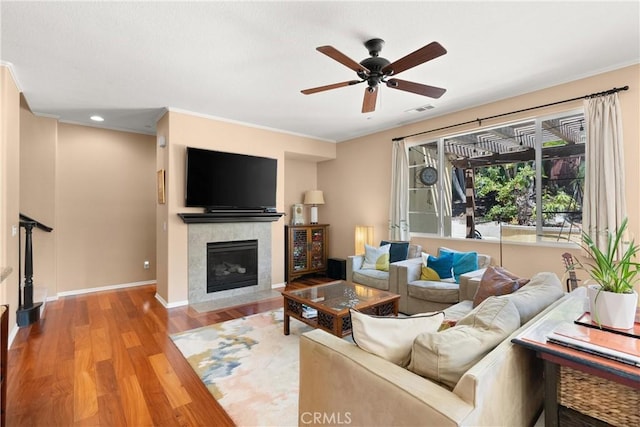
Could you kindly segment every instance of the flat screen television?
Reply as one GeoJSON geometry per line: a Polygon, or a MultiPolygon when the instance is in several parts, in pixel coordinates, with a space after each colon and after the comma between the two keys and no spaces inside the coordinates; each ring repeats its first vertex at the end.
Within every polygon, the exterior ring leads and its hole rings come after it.
{"type": "Polygon", "coordinates": [[[277,159],[210,150],[191,147],[187,147],[186,154],[186,207],[204,207],[205,211],[228,210],[252,210],[275,211],[277,182],[277,159]]]}

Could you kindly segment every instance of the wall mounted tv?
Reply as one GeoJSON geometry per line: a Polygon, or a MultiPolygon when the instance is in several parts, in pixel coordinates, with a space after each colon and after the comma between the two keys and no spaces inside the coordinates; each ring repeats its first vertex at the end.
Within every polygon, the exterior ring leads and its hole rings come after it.
{"type": "Polygon", "coordinates": [[[277,182],[277,159],[187,147],[186,154],[186,207],[204,207],[205,211],[234,210],[248,210],[275,211],[277,182]]]}

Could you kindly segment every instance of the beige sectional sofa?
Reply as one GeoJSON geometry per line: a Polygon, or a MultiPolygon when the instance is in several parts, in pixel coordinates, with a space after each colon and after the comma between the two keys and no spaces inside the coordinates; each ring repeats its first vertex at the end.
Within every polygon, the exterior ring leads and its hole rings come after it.
{"type": "MultiPolygon", "coordinates": [[[[539,273],[525,286],[510,295],[488,298],[484,303],[502,303],[514,313],[520,326],[503,340],[460,375],[459,379],[453,386],[417,375],[409,370],[363,350],[356,345],[317,329],[302,335],[300,343],[300,370],[299,425],[335,425],[339,423],[358,426],[532,426],[543,407],[543,370],[541,361],[529,350],[511,343],[511,339],[558,303],[564,293],[558,277],[552,273],[539,273]]],[[[456,319],[472,318],[485,304],[472,308],[472,301],[464,301],[445,310],[446,317],[456,319]]],[[[465,325],[458,325],[436,334],[463,328],[474,327],[472,322],[465,325]]],[[[416,364],[416,339],[413,346],[411,366],[416,364]]],[[[469,350],[467,346],[458,350],[463,353],[469,350]]]]}

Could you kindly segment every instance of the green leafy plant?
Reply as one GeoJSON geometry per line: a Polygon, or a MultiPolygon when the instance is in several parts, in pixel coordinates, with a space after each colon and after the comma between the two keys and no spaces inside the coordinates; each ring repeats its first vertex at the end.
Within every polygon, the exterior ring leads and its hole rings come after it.
{"type": "Polygon", "coordinates": [[[590,235],[582,231],[583,249],[587,252],[591,259],[583,264],[579,262],[575,263],[583,270],[587,271],[591,279],[601,286],[601,290],[616,293],[632,293],[640,270],[640,264],[634,260],[640,248],[633,240],[623,250],[622,245],[623,237],[627,227],[627,218],[625,218],[618,229],[614,232],[608,231],[606,247],[600,249],[590,235]],[[616,257],[620,249],[620,258],[616,257]]]}

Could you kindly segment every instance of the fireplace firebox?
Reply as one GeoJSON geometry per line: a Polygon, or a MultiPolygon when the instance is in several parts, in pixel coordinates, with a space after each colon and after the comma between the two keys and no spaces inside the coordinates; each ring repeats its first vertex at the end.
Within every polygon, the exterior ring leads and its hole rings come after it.
{"type": "Polygon", "coordinates": [[[242,240],[244,241],[212,242],[207,243],[207,293],[258,285],[258,240],[242,240]]]}

